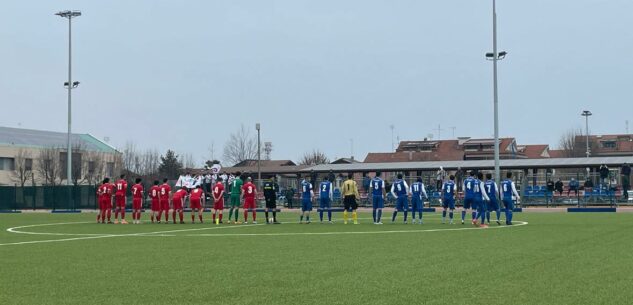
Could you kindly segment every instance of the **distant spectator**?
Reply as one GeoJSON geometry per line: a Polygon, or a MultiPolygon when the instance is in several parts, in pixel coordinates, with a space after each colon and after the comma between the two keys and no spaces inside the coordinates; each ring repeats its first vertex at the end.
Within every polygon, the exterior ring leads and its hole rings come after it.
{"type": "Polygon", "coordinates": [[[368,175],[367,177],[367,173],[363,173],[363,175],[362,186],[365,193],[367,193],[369,189],[371,181],[371,177],[370,179],[368,175]]]}
{"type": "Polygon", "coordinates": [[[626,163],[624,163],[621,168],[620,172],[622,184],[623,193],[625,201],[626,200],[628,200],[628,191],[630,188],[630,178],[631,170],[630,166],[626,163]]]}
{"type": "Polygon", "coordinates": [[[590,177],[587,177],[586,181],[585,181],[583,186],[585,190],[590,189],[592,189],[594,186],[593,182],[590,177]]]}
{"type": "Polygon", "coordinates": [[[615,192],[617,189],[617,180],[615,176],[612,176],[609,180],[609,189],[611,192],[615,192]]]}
{"type": "Polygon", "coordinates": [[[289,187],[286,191],[285,196],[288,204],[288,208],[292,208],[293,206],[293,198],[295,194],[295,192],[293,188],[289,187]]]}
{"type": "Polygon", "coordinates": [[[328,180],[333,183],[335,183],[336,179],[336,177],[334,173],[330,170],[328,174],[328,180]]]}
{"type": "Polygon", "coordinates": [[[545,196],[546,198],[546,203],[549,203],[551,199],[551,197],[555,189],[555,183],[550,179],[549,179],[546,184],[546,192],[545,196]]]}
{"type": "Polygon", "coordinates": [[[560,196],[562,196],[563,190],[563,183],[561,179],[562,178],[558,178],[558,179],[555,184],[554,189],[555,187],[556,192],[558,192],[560,196]]]}
{"type": "Polygon", "coordinates": [[[444,178],[445,180],[446,172],[441,165],[436,174],[436,190],[440,190],[443,184],[444,178]]]}
{"type": "Polygon", "coordinates": [[[567,195],[568,197],[570,196],[570,192],[573,191],[575,194],[575,196],[578,196],[579,183],[575,178],[571,178],[571,179],[568,185],[569,187],[567,195]]]}
{"type": "Polygon", "coordinates": [[[460,191],[461,191],[462,188],[464,171],[460,168],[462,167],[458,167],[456,172],[455,173],[455,182],[457,186],[457,190],[460,191]]]}
{"type": "Polygon", "coordinates": [[[602,164],[599,169],[599,173],[602,185],[603,184],[607,184],[609,181],[608,182],[609,174],[609,168],[604,164],[602,164]]]}

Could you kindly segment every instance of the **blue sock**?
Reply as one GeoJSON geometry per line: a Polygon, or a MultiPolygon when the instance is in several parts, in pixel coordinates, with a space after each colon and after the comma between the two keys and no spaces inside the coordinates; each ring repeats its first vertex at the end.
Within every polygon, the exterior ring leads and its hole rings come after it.
{"type": "Polygon", "coordinates": [[[494,212],[496,212],[496,220],[499,221],[500,219],[500,210],[498,209],[494,212]]]}
{"type": "Polygon", "coordinates": [[[490,222],[490,212],[488,211],[486,211],[486,218],[487,222],[490,222]]]}
{"type": "Polygon", "coordinates": [[[419,214],[419,220],[422,221],[423,213],[420,209],[419,214]]]}
{"type": "Polygon", "coordinates": [[[477,212],[475,211],[473,211],[471,215],[471,220],[473,220],[477,219],[477,212]]]}
{"type": "Polygon", "coordinates": [[[415,221],[416,217],[415,211],[412,211],[412,216],[411,216],[413,221],[415,221]]]}
{"type": "Polygon", "coordinates": [[[404,222],[408,221],[407,220],[407,217],[408,211],[404,211],[404,222]]]}
{"type": "Polygon", "coordinates": [[[447,214],[446,210],[443,210],[442,214],[442,218],[446,218],[446,214],[447,214]]]}
{"type": "Polygon", "coordinates": [[[394,222],[397,214],[397,210],[393,212],[392,218],[392,222],[394,222]]]}
{"type": "Polygon", "coordinates": [[[308,216],[310,215],[306,216],[306,221],[309,222],[310,220],[310,216],[308,216]]]}
{"type": "Polygon", "coordinates": [[[331,217],[332,213],[331,210],[328,210],[328,221],[331,221],[331,217]]]}
{"type": "Polygon", "coordinates": [[[321,223],[323,220],[323,210],[321,210],[320,212],[319,210],[319,215],[321,223]]]}
{"type": "Polygon", "coordinates": [[[376,219],[377,216],[377,212],[376,209],[373,209],[373,214],[372,212],[373,218],[374,223],[378,222],[377,221],[377,217],[376,219]]]}
{"type": "Polygon", "coordinates": [[[487,214],[484,209],[481,209],[481,213],[480,211],[481,217],[480,215],[481,220],[481,224],[484,224],[486,215],[487,214]]]}
{"type": "Polygon", "coordinates": [[[513,211],[511,210],[509,210],[509,221],[512,222],[513,216],[513,211]]]}
{"type": "Polygon", "coordinates": [[[377,222],[380,222],[381,220],[382,213],[382,209],[379,209],[377,212],[377,222]]]}
{"type": "Polygon", "coordinates": [[[304,218],[303,214],[301,215],[300,216],[300,222],[303,221],[303,216],[304,218]]]}
{"type": "Polygon", "coordinates": [[[449,216],[450,220],[453,220],[454,213],[451,211],[450,213],[449,211],[449,216]]]}
{"type": "Polygon", "coordinates": [[[464,209],[461,214],[461,220],[464,221],[465,219],[466,212],[464,209]]]}

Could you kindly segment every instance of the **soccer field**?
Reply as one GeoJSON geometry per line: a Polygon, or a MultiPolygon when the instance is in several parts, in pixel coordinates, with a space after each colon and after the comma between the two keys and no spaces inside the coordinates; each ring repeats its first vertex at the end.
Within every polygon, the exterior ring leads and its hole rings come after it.
{"type": "Polygon", "coordinates": [[[631,304],[633,268],[633,213],[568,214],[560,213],[515,213],[515,227],[491,225],[487,230],[459,224],[440,224],[440,213],[425,213],[425,225],[395,224],[373,225],[369,214],[361,214],[361,225],[325,224],[297,224],[298,214],[286,211],[281,217],[282,225],[247,225],[177,224],[107,225],[94,223],[95,214],[48,214],[42,213],[0,214],[0,255],[2,262],[0,304],[631,304]]]}

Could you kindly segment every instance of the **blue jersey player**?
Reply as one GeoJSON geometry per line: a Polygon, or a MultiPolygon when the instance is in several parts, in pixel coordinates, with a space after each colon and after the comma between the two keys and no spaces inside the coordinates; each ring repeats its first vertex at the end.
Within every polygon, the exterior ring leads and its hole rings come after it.
{"type": "Polygon", "coordinates": [[[319,185],[319,200],[320,204],[319,211],[320,222],[323,223],[323,214],[324,210],[327,210],[328,222],[333,223],[331,218],[332,214],[331,209],[331,203],[333,195],[332,183],[327,176],[319,185]]]}
{"type": "MultiPolygon", "coordinates": [[[[463,207],[461,215],[461,223],[464,224],[465,218],[467,211],[473,209],[474,204],[475,200],[475,194],[474,192],[477,181],[475,177],[475,170],[470,170],[468,178],[464,179],[463,186],[464,194],[463,207]]],[[[471,216],[471,220],[474,220],[476,212],[472,211],[471,216]]]]}
{"type": "Polygon", "coordinates": [[[423,223],[422,219],[423,215],[424,200],[423,197],[428,200],[428,196],[425,190],[424,184],[422,182],[422,178],[418,176],[416,182],[412,183],[410,187],[412,212],[412,224],[416,224],[416,212],[418,212],[419,218],[419,224],[423,223]]]}
{"type": "Polygon", "coordinates": [[[489,198],[490,199],[487,204],[486,209],[486,221],[489,226],[490,222],[491,211],[495,211],[496,215],[496,221],[499,226],[500,224],[500,208],[498,200],[499,196],[499,190],[498,186],[494,180],[492,180],[492,174],[487,172],[486,176],[485,187],[485,191],[489,198]]]}
{"type": "Polygon", "coordinates": [[[513,194],[518,202],[520,198],[516,190],[515,184],[511,179],[513,174],[509,171],[506,175],[507,179],[504,180],[501,184],[501,198],[504,204],[506,217],[506,225],[512,225],[513,209],[514,209],[513,198],[513,194]]]}
{"type": "Polygon", "coordinates": [[[392,223],[395,221],[398,211],[404,212],[404,223],[407,224],[408,204],[408,194],[409,188],[407,184],[403,179],[403,175],[398,173],[396,181],[392,184],[391,191],[392,196],[396,199],[396,207],[394,210],[392,217],[392,223]]]}
{"type": "Polygon", "coordinates": [[[385,183],[380,177],[382,172],[376,172],[374,178],[370,182],[369,188],[372,195],[373,215],[374,224],[382,224],[381,220],[382,214],[382,210],[384,207],[385,187],[385,183]]]}
{"type": "Polygon", "coordinates": [[[445,182],[442,187],[442,204],[443,208],[442,217],[442,223],[444,224],[446,219],[447,209],[450,209],[449,216],[449,223],[453,225],[453,220],[455,205],[455,195],[456,191],[455,176],[451,175],[448,181],[445,182]]]}
{"type": "Polygon", "coordinates": [[[306,220],[306,224],[310,224],[310,213],[312,210],[312,202],[314,195],[312,184],[306,178],[302,181],[301,185],[302,201],[302,212],[300,216],[300,223],[303,223],[304,216],[306,220]]]}
{"type": "Polygon", "coordinates": [[[473,221],[473,225],[482,227],[486,227],[485,222],[486,202],[490,201],[490,200],[485,191],[485,185],[483,179],[483,175],[480,171],[477,175],[476,183],[474,188],[475,200],[475,205],[472,209],[478,211],[473,221]],[[481,222],[479,224],[477,221],[478,218],[481,218],[481,222]]]}

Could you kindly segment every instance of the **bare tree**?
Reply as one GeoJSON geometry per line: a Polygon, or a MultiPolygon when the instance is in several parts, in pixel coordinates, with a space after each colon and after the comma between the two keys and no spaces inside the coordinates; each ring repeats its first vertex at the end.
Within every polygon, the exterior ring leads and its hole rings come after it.
{"type": "Polygon", "coordinates": [[[251,160],[257,158],[257,140],[255,136],[251,135],[251,131],[242,124],[240,129],[234,133],[231,134],[229,139],[224,147],[223,156],[225,163],[232,164],[236,164],[246,160],[251,160]]]}
{"type": "MultiPolygon", "coordinates": [[[[572,158],[579,157],[586,157],[586,141],[578,141],[583,138],[582,129],[570,129],[561,136],[559,140],[559,149],[563,151],[564,157],[572,158]]],[[[590,147],[590,151],[593,151],[594,143],[590,141],[589,145],[590,147]]]]}
{"type": "Polygon", "coordinates": [[[159,152],[155,149],[147,149],[140,157],[139,164],[139,168],[137,173],[145,177],[157,177],[158,173],[158,169],[160,165],[160,156],[159,152]]]}
{"type": "Polygon", "coordinates": [[[32,178],[32,174],[33,160],[30,152],[22,148],[20,148],[17,153],[15,157],[15,167],[13,172],[12,179],[15,183],[19,183],[20,186],[23,187],[28,179],[32,178]]]}
{"type": "Polygon", "coordinates": [[[51,147],[41,149],[37,159],[38,162],[37,171],[44,184],[53,186],[58,184],[60,180],[61,165],[60,158],[60,149],[51,147]]]}
{"type": "Polygon", "coordinates": [[[99,183],[103,179],[104,173],[104,157],[103,153],[92,151],[94,152],[86,152],[82,159],[83,163],[85,181],[89,184],[93,185],[99,183]]]}
{"type": "Polygon", "coordinates": [[[72,182],[74,185],[78,185],[84,182],[84,174],[82,158],[83,160],[83,154],[85,151],[85,146],[78,142],[77,143],[73,143],[72,148],[72,182]]]}
{"type": "Polygon", "coordinates": [[[181,155],[179,159],[180,163],[182,164],[184,169],[190,169],[195,168],[195,164],[193,156],[191,153],[189,153],[187,154],[181,155]]]}
{"type": "Polygon", "coordinates": [[[136,144],[130,141],[128,141],[127,143],[126,141],[122,154],[122,165],[124,170],[128,172],[136,172],[135,169],[136,162],[138,157],[137,149],[136,148],[136,144]]]}
{"type": "Polygon", "coordinates": [[[328,157],[321,151],[317,149],[312,150],[314,151],[304,153],[299,162],[302,165],[311,165],[326,164],[330,162],[328,157]]]}

